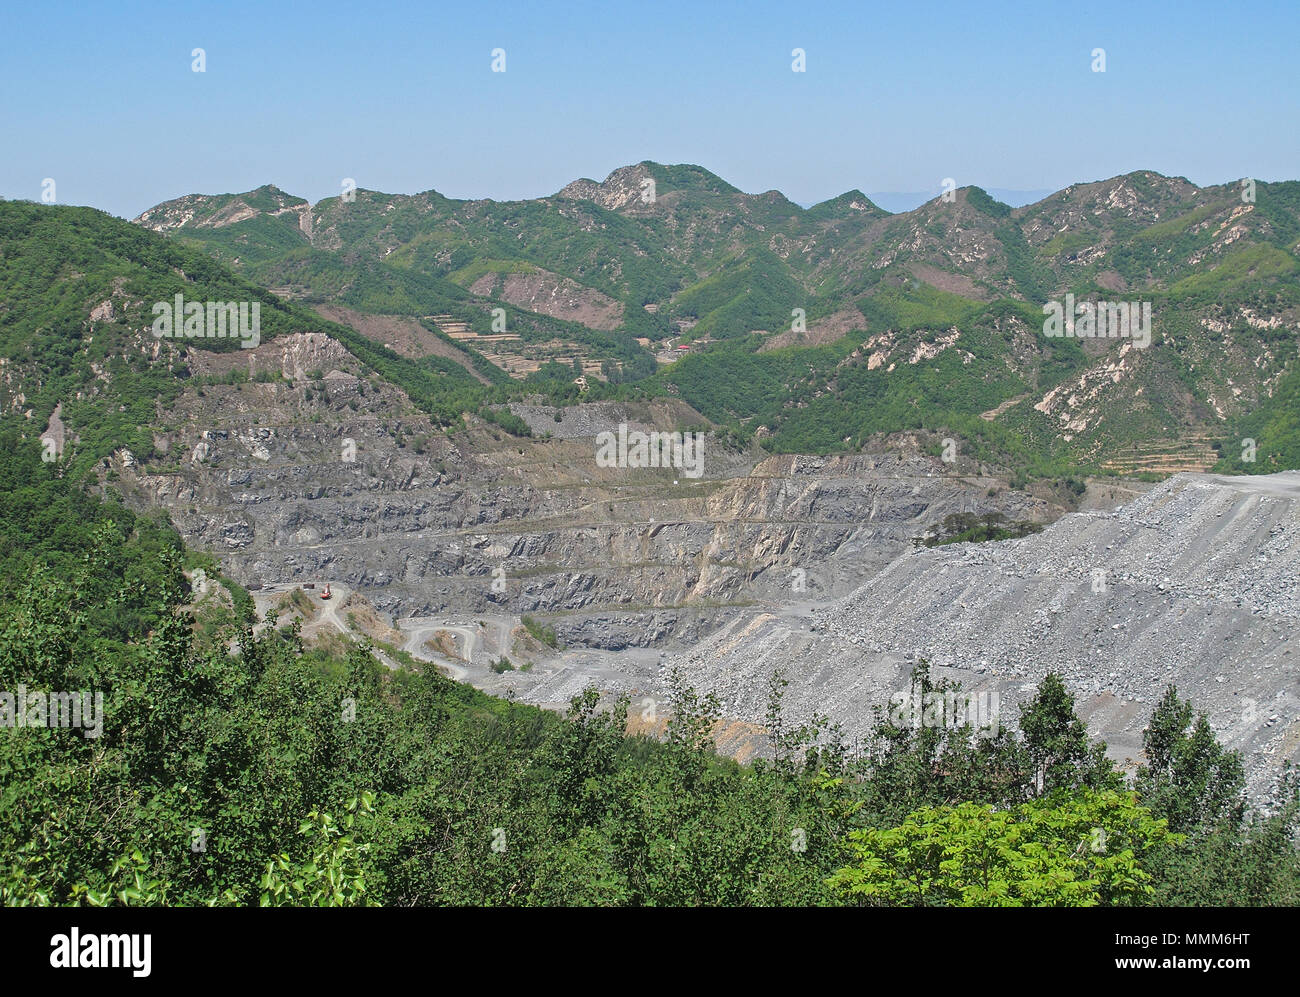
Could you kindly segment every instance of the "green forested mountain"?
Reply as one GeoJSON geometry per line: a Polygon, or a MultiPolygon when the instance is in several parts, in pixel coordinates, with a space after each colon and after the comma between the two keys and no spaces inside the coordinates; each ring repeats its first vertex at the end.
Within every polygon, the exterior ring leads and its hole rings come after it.
{"type": "MultiPolygon", "coordinates": [[[[485,335],[496,307],[527,343],[559,338],[623,363],[622,386],[593,384],[593,396],[672,393],[777,452],[832,451],[860,446],[875,434],[924,427],[962,438],[981,456],[1040,474],[1067,467],[1162,471],[1214,464],[1252,472],[1294,467],[1298,443],[1291,418],[1300,314],[1296,254],[1300,231],[1300,183],[1234,183],[1204,188],[1146,171],[1072,187],[1015,210],[973,187],[957,189],[905,214],[888,215],[854,190],[805,211],[776,192],[746,195],[702,168],[646,163],[617,170],[602,182],[578,180],[552,196],[523,202],[455,201],[433,192],[410,196],[361,191],[309,205],[274,188],[210,198],[196,195],[157,206],[137,221],[208,252],[258,283],[305,300],[343,302],[365,311],[423,317],[442,313],[485,335]],[[1051,341],[1042,335],[1043,306],[1071,292],[1079,301],[1150,302],[1153,343],[1142,351],[1119,339],[1051,341]],[[685,361],[659,371],[637,338],[695,344],[685,361]],[[1232,463],[1246,436],[1257,441],[1258,460],[1232,463]],[[554,315],[558,298],[574,303],[571,320],[554,315]]],[[[561,402],[575,395],[542,378],[535,386],[561,402]]]]}
{"type": "Polygon", "coordinates": [[[0,421],[32,437],[43,431],[58,405],[70,436],[77,436],[76,458],[84,467],[125,446],[138,458],[147,458],[154,448],[150,427],[192,374],[188,360],[191,349],[221,353],[241,350],[235,338],[159,339],[150,332],[155,302],[171,302],[179,292],[188,301],[246,301],[260,304],[260,342],[267,342],[287,332],[323,332],[339,340],[378,373],[402,387],[416,404],[446,426],[460,421],[461,413],[489,404],[501,391],[477,383],[462,365],[434,356],[416,363],[270,293],[196,249],[91,209],[0,202],[0,354],[6,375],[0,383],[0,421]]]}
{"type": "Polygon", "coordinates": [[[259,301],[264,342],[287,330],[327,332],[447,428],[472,411],[526,433],[500,403],[539,392],[562,405],[583,398],[679,396],[710,419],[776,452],[831,452],[864,447],[892,433],[917,429],[960,439],[965,452],[1020,474],[1058,476],[1086,469],[1165,472],[1191,466],[1257,473],[1300,465],[1296,417],[1300,184],[1259,184],[1247,203],[1237,185],[1204,189],[1149,173],[1076,186],[1014,212],[971,187],[899,216],[886,215],[855,191],[806,211],[775,194],[744,195],[701,169],[643,164],[533,202],[454,202],[433,194],[397,198],[365,191],[312,206],[272,188],[215,198],[196,195],[158,207],[133,227],[95,211],[11,202],[0,205],[0,343],[8,374],[0,383],[6,416],[40,434],[58,404],[84,459],[95,460],[120,447],[148,456],[150,416],[188,375],[187,349],[236,350],[234,341],[159,342],[147,334],[151,305],[183,291],[190,299],[259,301]],[[522,381],[509,377],[469,341],[451,341],[430,316],[449,316],[480,336],[494,333],[494,308],[521,343],[568,342],[622,368],[578,391],[568,361],[546,364],[522,381]],[[1044,337],[1042,303],[1068,291],[1082,300],[1150,301],[1154,321],[1149,349],[1122,341],[1044,337]],[[443,353],[411,356],[313,313],[307,306],[330,301],[364,314],[409,316],[445,342],[443,353]],[[587,293],[601,304],[566,320],[536,310],[544,298],[587,293]],[[658,365],[636,337],[694,342],[693,350],[670,365],[658,365]]]}

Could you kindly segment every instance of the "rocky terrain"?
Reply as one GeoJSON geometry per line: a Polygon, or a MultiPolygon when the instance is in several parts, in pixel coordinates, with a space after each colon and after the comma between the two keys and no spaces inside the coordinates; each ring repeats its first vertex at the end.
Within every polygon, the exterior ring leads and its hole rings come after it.
{"type": "Polygon", "coordinates": [[[485,425],[471,426],[459,444],[440,434],[397,388],[364,374],[337,341],[304,333],[238,353],[193,355],[194,374],[211,382],[235,368],[277,375],[273,380],[188,387],[154,435],[164,459],[140,466],[125,452],[114,461],[123,489],[142,505],[164,507],[190,544],[221,554],[225,569],[243,583],[264,584],[330,579],[362,590],[377,607],[395,618],[486,611],[547,614],[565,644],[610,649],[697,638],[727,617],[729,609],[768,599],[829,597],[849,591],[911,546],[911,539],[952,512],[1000,512],[1012,519],[1050,520],[1062,510],[1046,500],[1012,490],[974,465],[948,465],[917,451],[832,457],[768,456],[725,449],[712,435],[705,440],[704,476],[693,480],[669,469],[600,468],[595,463],[595,434],[624,424],[645,431],[704,421],[679,403],[593,404],[562,409],[517,404],[515,411],[551,439],[515,439],[485,425]]]}
{"type": "Polygon", "coordinates": [[[728,720],[727,750],[745,758],[762,747],[768,677],[779,667],[791,682],[784,704],[792,721],[826,712],[853,737],[863,737],[921,658],[974,693],[997,691],[1005,724],[1049,668],[1060,672],[1079,698],[1080,713],[1120,760],[1139,758],[1141,729],[1168,682],[1206,711],[1225,742],[1245,752],[1253,795],[1265,795],[1279,764],[1300,752],[1297,626],[1300,622],[1300,473],[1240,479],[1184,473],[1159,486],[1117,482],[1092,487],[1075,514],[1003,483],[971,462],[952,467],[914,449],[846,456],[768,456],[726,449],[708,436],[704,477],[692,481],[669,469],[601,468],[594,463],[595,435],[624,423],[647,432],[697,420],[680,402],[512,405],[536,436],[520,440],[473,421],[454,441],[434,428],[397,388],[370,376],[328,335],[285,336],[249,352],[191,355],[194,378],[155,435],[163,459],[141,464],[124,450],[112,462],[119,486],[141,506],[165,507],[190,544],[214,551],[237,580],[274,589],[328,579],[342,596],[355,591],[402,631],[408,651],[490,691],[557,708],[588,684],[664,709],[666,669],[681,666],[693,686],[720,694],[728,720]],[[911,541],[953,512],[989,512],[1052,523],[1042,534],[1014,541],[917,549],[911,541]],[[521,656],[524,613],[555,627],[562,652],[535,644],[521,656]],[[488,667],[503,652],[536,666],[502,674],[488,667]],[[231,369],[270,378],[221,384],[231,369]],[[458,650],[439,653],[427,641],[440,635],[458,650]]]}
{"type": "Polygon", "coordinates": [[[1300,472],[1245,478],[1181,473],[1123,507],[1067,515],[1036,536],[1001,543],[963,544],[906,552],[843,599],[796,614],[768,612],[739,615],[697,647],[668,659],[664,667],[681,666],[697,687],[718,692],[730,716],[757,721],[765,714],[767,677],[779,667],[790,681],[784,706],[795,721],[818,711],[841,723],[851,736],[863,737],[894,694],[908,690],[910,669],[922,657],[973,693],[998,691],[1003,723],[1015,723],[1020,705],[1049,669],[1063,674],[1093,735],[1106,739],[1115,758],[1140,759],[1142,730],[1163,690],[1171,683],[1209,717],[1223,743],[1244,753],[1252,795],[1266,794],[1283,762],[1300,758],[1300,472]]]}

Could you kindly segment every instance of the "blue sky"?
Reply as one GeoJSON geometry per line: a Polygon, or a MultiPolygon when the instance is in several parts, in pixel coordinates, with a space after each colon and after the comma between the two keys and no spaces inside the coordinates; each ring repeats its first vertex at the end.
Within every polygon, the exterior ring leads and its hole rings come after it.
{"type": "Polygon", "coordinates": [[[270,182],[315,201],[338,193],[344,176],[369,189],[505,199],[548,195],[579,175],[601,179],[613,168],[646,159],[701,164],[748,192],[776,189],[805,204],[846,191],[938,191],[944,177],[989,188],[1052,189],[1145,167],[1206,185],[1250,175],[1263,180],[1300,179],[1299,3],[945,3],[546,3],[475,3],[61,3],[9,5],[0,39],[0,196],[40,199],[42,179],[55,178],[60,203],[90,204],[127,217],[181,193],[242,191],[270,182]],[[506,73],[491,72],[491,50],[506,49],[506,73]],[[206,73],[190,71],[195,46],[206,50],[206,73]],[[795,47],[806,50],[806,73],[790,71],[795,47]],[[1106,73],[1090,70],[1096,47],[1106,51],[1106,73]]]}

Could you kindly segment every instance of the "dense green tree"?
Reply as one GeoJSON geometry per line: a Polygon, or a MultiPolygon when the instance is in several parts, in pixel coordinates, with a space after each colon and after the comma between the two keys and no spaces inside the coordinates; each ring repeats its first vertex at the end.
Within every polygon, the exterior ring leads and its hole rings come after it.
{"type": "Polygon", "coordinates": [[[1137,787],[1154,811],[1168,819],[1171,830],[1191,832],[1213,828],[1226,824],[1235,830],[1240,824],[1245,811],[1244,774],[1240,755],[1224,750],[1215,737],[1205,714],[1195,715],[1191,703],[1180,699],[1172,684],[1166,691],[1142,736],[1146,762],[1138,768],[1137,787]]]}
{"type": "Polygon", "coordinates": [[[1025,746],[1033,766],[1035,791],[1039,794],[1085,786],[1095,789],[1117,788],[1120,780],[1105,755],[1105,743],[1089,744],[1086,728],[1074,711],[1074,698],[1056,673],[1048,672],[1040,683],[1033,699],[1021,707],[1020,727],[1024,736],[1025,746]]]}
{"type": "Polygon", "coordinates": [[[992,906],[1058,906],[1135,905],[1152,894],[1151,876],[1141,864],[1148,854],[1173,841],[1163,820],[1157,820],[1129,794],[1084,790],[1073,796],[1060,795],[1000,811],[971,802],[913,812],[898,827],[855,831],[848,836],[848,847],[854,861],[831,876],[830,885],[847,899],[891,905],[992,906]]]}

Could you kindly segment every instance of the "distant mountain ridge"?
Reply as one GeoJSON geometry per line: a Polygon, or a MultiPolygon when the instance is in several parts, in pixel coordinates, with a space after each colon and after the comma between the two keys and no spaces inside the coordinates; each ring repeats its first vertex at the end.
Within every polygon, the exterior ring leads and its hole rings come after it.
{"type": "Polygon", "coordinates": [[[1022,465],[1193,468],[1231,459],[1230,440],[1251,434],[1267,459],[1236,470],[1274,470],[1300,461],[1300,435],[1286,412],[1296,394],[1297,244],[1300,239],[1300,183],[1232,183],[1208,187],[1145,170],[1069,187],[1016,208],[973,186],[938,194],[910,211],[892,215],[857,189],[804,209],[776,190],[748,195],[702,167],[644,162],[613,170],[603,181],[579,178],[547,197],[521,201],[452,200],[436,192],[393,196],[363,189],[312,204],[269,185],[245,194],[181,197],[144,212],[136,222],[207,252],[254,282],[302,303],[423,319],[441,315],[436,331],[466,329],[459,344],[515,374],[519,363],[541,392],[561,402],[578,364],[651,393],[676,393],[713,419],[778,450],[823,452],[860,446],[875,433],[932,427],[968,439],[979,452],[1022,465]],[[1079,301],[1151,301],[1157,334],[1147,351],[1117,340],[1047,340],[1041,335],[1043,306],[1070,293],[1079,301]],[[653,354],[689,344],[691,356],[659,370],[653,354]],[[489,340],[493,315],[503,314],[513,340],[489,340]]]}
{"type": "MultiPolygon", "coordinates": [[[[883,209],[892,213],[903,213],[914,210],[935,196],[935,191],[895,192],[874,192],[869,197],[883,209]]],[[[1014,208],[1031,205],[1051,195],[1054,191],[1046,188],[1027,190],[989,187],[984,189],[991,197],[1014,208]]]]}

